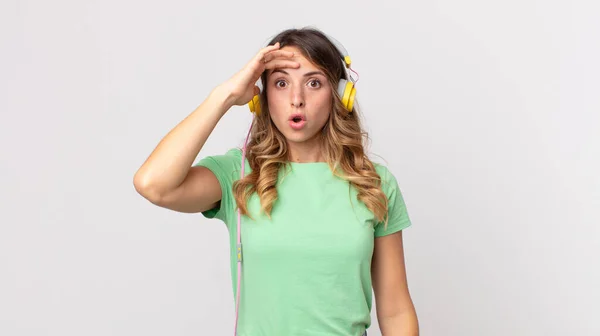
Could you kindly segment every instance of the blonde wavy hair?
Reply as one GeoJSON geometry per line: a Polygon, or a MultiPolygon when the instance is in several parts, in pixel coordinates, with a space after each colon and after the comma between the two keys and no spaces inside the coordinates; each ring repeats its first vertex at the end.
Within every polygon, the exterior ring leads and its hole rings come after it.
{"type": "MultiPolygon", "coordinates": [[[[332,86],[332,112],[321,132],[323,155],[334,174],[348,181],[357,191],[357,198],[365,204],[379,222],[387,222],[388,205],[387,198],[381,187],[381,179],[374,165],[365,153],[364,147],[368,139],[367,133],[363,131],[356,102],[352,111],[348,112],[343,106],[336,88],[340,78],[346,78],[340,53],[324,34],[315,28],[287,29],[273,38],[269,44],[280,42],[281,47],[294,46],[301,50],[304,56],[324,72],[332,86]]],[[[255,117],[247,146],[246,156],[252,171],[233,184],[233,193],[241,213],[249,217],[247,201],[254,192],[259,196],[262,210],[269,216],[278,197],[277,186],[279,171],[289,163],[288,150],[286,139],[271,120],[267,102],[267,90],[264,89],[260,96],[263,113],[255,117]]],[[[263,89],[266,88],[266,72],[262,76],[263,89]]]]}

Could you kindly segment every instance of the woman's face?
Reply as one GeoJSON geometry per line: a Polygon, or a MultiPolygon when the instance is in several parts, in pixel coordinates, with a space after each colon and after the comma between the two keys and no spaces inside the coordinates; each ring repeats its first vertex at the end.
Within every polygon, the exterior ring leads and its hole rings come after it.
{"type": "Polygon", "coordinates": [[[297,68],[271,69],[267,75],[266,87],[270,116],[276,126],[289,142],[305,142],[314,138],[320,131],[328,120],[332,107],[332,91],[331,86],[325,74],[306,58],[302,54],[298,48],[291,46],[286,46],[281,49],[295,52],[293,59],[301,65],[297,68]]]}

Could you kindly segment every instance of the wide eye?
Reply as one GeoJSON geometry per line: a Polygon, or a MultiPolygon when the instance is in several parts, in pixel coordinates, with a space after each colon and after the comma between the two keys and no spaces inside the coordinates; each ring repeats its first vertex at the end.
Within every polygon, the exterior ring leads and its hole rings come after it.
{"type": "Polygon", "coordinates": [[[311,88],[317,88],[321,86],[321,82],[317,79],[312,79],[314,80],[309,81],[309,83],[308,83],[311,88]]]}
{"type": "Polygon", "coordinates": [[[283,87],[284,87],[286,83],[284,83],[286,82],[282,80],[278,80],[275,82],[275,86],[280,88],[283,87]],[[283,83],[283,86],[282,85],[283,83]]]}

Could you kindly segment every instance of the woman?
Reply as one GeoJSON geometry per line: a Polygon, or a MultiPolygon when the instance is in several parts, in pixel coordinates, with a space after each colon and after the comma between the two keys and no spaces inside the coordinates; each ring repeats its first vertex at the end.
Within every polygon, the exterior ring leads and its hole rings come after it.
{"type": "Polygon", "coordinates": [[[344,98],[337,85],[348,78],[340,47],[319,30],[304,28],[285,30],[273,38],[267,47],[260,50],[241,71],[213,89],[201,105],[165,136],[136,174],[133,183],[140,194],[156,205],[181,212],[200,212],[208,218],[217,218],[226,224],[230,232],[232,285],[239,302],[236,328],[239,336],[344,335],[366,335],[366,330],[371,324],[372,288],[375,294],[378,322],[383,335],[418,335],[417,316],[407,287],[401,231],[411,224],[395,176],[384,166],[371,162],[365,154],[358,111],[347,94],[344,98]],[[192,164],[221,117],[233,106],[249,104],[258,106],[245,150],[233,149],[221,155],[203,157],[196,165],[192,164]],[[239,273],[237,234],[238,212],[241,220],[241,239],[244,243],[242,280],[238,291],[236,285],[239,273]],[[250,101],[256,94],[260,100],[250,101]],[[256,85],[258,79],[264,90],[256,85]]]}

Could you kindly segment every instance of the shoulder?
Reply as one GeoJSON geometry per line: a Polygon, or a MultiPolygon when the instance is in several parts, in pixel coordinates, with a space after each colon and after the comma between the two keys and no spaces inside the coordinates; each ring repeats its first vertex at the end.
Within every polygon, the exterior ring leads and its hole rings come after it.
{"type": "Polygon", "coordinates": [[[221,199],[219,205],[213,208],[203,212],[204,216],[208,218],[217,218],[227,223],[229,218],[233,218],[234,206],[234,197],[232,191],[232,187],[235,181],[240,178],[241,167],[242,151],[238,148],[231,148],[224,153],[216,155],[203,156],[194,166],[199,167],[204,167],[210,170],[216,176],[221,188],[221,199]]]}
{"type": "Polygon", "coordinates": [[[242,153],[241,149],[237,148],[231,148],[224,153],[215,155],[206,156],[200,159],[194,166],[210,166],[208,167],[216,165],[221,167],[219,168],[226,168],[228,167],[233,168],[237,166],[237,168],[241,167],[241,163],[242,153]]]}
{"type": "Polygon", "coordinates": [[[202,166],[207,168],[213,172],[222,184],[230,184],[240,177],[241,168],[242,152],[240,148],[231,148],[222,154],[206,156],[200,159],[194,166],[202,166]]]}
{"type": "Polygon", "coordinates": [[[375,228],[375,237],[380,237],[403,230],[411,225],[411,221],[408,213],[402,192],[396,177],[386,165],[374,163],[375,168],[381,179],[381,187],[388,200],[388,222],[386,223],[380,222],[375,228]]]}
{"type": "Polygon", "coordinates": [[[231,161],[236,160],[240,161],[242,156],[242,152],[240,148],[230,148],[230,149],[225,152],[225,153],[214,155],[206,156],[199,160],[197,164],[199,164],[203,161],[211,160],[214,161],[231,161]]]}
{"type": "Polygon", "coordinates": [[[391,192],[398,187],[398,183],[396,177],[391,171],[388,166],[380,163],[373,162],[375,169],[376,173],[380,176],[381,182],[381,186],[384,191],[389,198],[391,192]]]}

